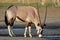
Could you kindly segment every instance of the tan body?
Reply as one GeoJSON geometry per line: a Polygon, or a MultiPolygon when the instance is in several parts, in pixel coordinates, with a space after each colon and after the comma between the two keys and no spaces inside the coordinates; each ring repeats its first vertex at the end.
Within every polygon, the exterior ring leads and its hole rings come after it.
{"type": "MultiPolygon", "coordinates": [[[[39,25],[40,23],[39,22],[38,12],[37,12],[37,9],[33,7],[30,6],[18,6],[16,7],[16,6],[11,6],[7,10],[5,15],[5,22],[6,22],[7,26],[14,26],[12,25],[15,19],[17,18],[18,19],[21,20],[21,21],[26,22],[26,27],[25,27],[24,37],[26,37],[27,28],[29,28],[29,36],[32,37],[30,29],[31,30],[31,23],[34,23],[37,31],[37,34],[39,34],[39,36],[41,36],[41,31],[43,30],[42,29],[39,25]],[[8,21],[6,22],[6,20],[8,21]],[[7,19],[6,19],[7,18],[7,19]],[[40,34],[39,33],[40,33],[40,34]]],[[[10,31],[9,34],[10,36],[12,36],[13,32],[11,33],[10,31]]],[[[8,27],[8,30],[10,30],[11,31],[11,29],[9,29],[9,27],[8,27]]]]}

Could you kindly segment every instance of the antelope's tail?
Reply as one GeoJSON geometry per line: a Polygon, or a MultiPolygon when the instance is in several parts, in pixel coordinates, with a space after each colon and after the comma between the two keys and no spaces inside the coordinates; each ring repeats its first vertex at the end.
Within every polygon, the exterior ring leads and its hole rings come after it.
{"type": "Polygon", "coordinates": [[[7,13],[5,10],[5,24],[8,25],[8,21],[6,13],[7,13]]]}

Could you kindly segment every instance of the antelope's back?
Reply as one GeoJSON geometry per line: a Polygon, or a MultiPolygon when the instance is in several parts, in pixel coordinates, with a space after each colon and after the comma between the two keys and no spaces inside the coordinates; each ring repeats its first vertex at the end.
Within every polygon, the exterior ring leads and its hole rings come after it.
{"type": "Polygon", "coordinates": [[[29,18],[30,20],[35,18],[36,14],[35,12],[37,9],[31,6],[18,6],[17,9],[17,16],[18,16],[22,19],[26,20],[26,18],[29,18]]]}

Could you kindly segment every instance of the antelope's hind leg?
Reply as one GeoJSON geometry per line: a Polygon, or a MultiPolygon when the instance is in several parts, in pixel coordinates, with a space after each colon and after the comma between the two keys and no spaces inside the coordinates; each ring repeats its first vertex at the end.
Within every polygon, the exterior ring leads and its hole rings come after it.
{"type": "Polygon", "coordinates": [[[14,22],[13,18],[12,18],[9,23],[8,25],[8,29],[9,35],[12,36],[10,37],[15,36],[12,30],[12,25],[13,27],[14,22]]]}
{"type": "Polygon", "coordinates": [[[14,32],[12,31],[12,27],[14,23],[14,21],[12,21],[8,26],[9,35],[12,37],[13,36],[15,36],[14,32]]]}
{"type": "Polygon", "coordinates": [[[15,36],[10,25],[8,25],[8,30],[9,34],[11,37],[15,36]]]}
{"type": "Polygon", "coordinates": [[[5,24],[6,24],[8,28],[8,32],[11,37],[14,36],[15,36],[12,30],[12,27],[14,23],[13,17],[9,22],[6,15],[5,18],[5,24]]]}

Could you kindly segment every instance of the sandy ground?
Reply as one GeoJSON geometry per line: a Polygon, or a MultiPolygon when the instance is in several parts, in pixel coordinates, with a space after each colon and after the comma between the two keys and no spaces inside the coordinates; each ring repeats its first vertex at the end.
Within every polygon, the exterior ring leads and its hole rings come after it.
{"type": "Polygon", "coordinates": [[[17,37],[9,37],[7,27],[4,22],[0,22],[0,40],[60,40],[60,29],[57,25],[55,28],[55,25],[49,27],[49,25],[44,28],[43,29],[43,37],[42,38],[38,38],[37,34],[36,33],[35,27],[32,23],[31,27],[32,25],[32,31],[31,29],[33,37],[34,38],[30,38],[28,35],[28,31],[27,33],[27,37],[25,39],[23,36],[25,23],[23,23],[15,22],[14,26],[13,27],[13,31],[16,36],[17,37]]]}

